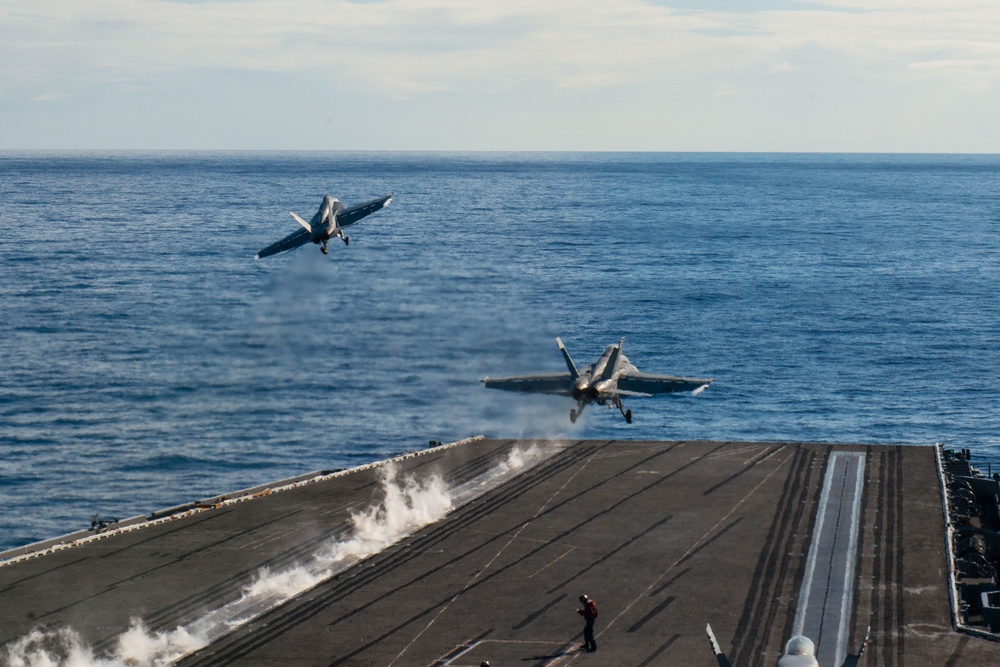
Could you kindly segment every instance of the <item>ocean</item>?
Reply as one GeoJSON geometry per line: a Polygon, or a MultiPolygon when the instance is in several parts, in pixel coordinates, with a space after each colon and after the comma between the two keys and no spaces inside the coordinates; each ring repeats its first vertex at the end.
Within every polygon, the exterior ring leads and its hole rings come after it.
{"type": "Polygon", "coordinates": [[[464,437],[765,440],[945,445],[969,448],[980,461],[1000,461],[1000,156],[924,155],[587,153],[96,152],[62,153],[3,151],[0,165],[0,550],[88,527],[92,514],[123,518],[314,470],[348,467],[464,437]],[[484,389],[480,377],[565,370],[554,337],[561,337],[581,367],[622,336],[630,361],[646,372],[717,378],[704,393],[626,400],[636,419],[628,426],[616,411],[593,405],[572,425],[569,398],[525,396],[484,389]],[[288,211],[309,219],[326,193],[351,205],[393,192],[393,205],[349,229],[350,246],[331,241],[329,257],[312,246],[255,262],[255,251],[297,228],[288,211]]]}

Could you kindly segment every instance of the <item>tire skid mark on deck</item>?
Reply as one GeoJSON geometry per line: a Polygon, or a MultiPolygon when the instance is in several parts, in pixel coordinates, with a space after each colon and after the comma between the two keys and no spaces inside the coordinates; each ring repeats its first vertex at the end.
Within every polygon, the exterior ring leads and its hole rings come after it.
{"type": "MultiPolygon", "coordinates": [[[[761,665],[764,653],[771,644],[771,628],[780,592],[787,576],[788,568],[778,565],[786,565],[794,541],[797,524],[801,521],[817,454],[799,447],[795,452],[771,526],[761,550],[749,588],[750,592],[733,636],[733,646],[734,664],[761,665]],[[757,627],[749,627],[755,622],[757,627]]],[[[827,457],[823,457],[823,468],[825,472],[827,457]]]]}

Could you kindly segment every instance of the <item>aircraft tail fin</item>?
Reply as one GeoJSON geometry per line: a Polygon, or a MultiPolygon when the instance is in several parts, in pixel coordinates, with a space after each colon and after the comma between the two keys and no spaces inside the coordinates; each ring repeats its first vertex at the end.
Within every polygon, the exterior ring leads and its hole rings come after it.
{"type": "Polygon", "coordinates": [[[312,228],[310,224],[305,221],[300,217],[293,212],[290,212],[291,217],[303,227],[307,232],[312,233],[312,228]]]}
{"type": "Polygon", "coordinates": [[[706,630],[711,649],[716,657],[718,663],[720,667],[732,667],[726,656],[722,651],[719,645],[714,633],[711,628],[710,624],[706,624],[706,630]]]}
{"type": "Polygon", "coordinates": [[[602,372],[601,379],[606,380],[612,378],[615,372],[618,360],[622,352],[624,338],[621,338],[619,344],[615,346],[602,372]]]}
{"type": "Polygon", "coordinates": [[[845,658],[842,667],[857,667],[867,647],[870,636],[870,626],[868,626],[867,630],[857,654],[849,655],[845,658]]]}
{"type": "Polygon", "coordinates": [[[331,235],[335,233],[339,226],[338,219],[338,200],[326,194],[317,214],[319,225],[327,224],[327,233],[331,235]]]}
{"type": "Polygon", "coordinates": [[[560,338],[556,337],[556,342],[563,356],[571,376],[574,381],[579,377],[579,373],[569,353],[560,338]]]}

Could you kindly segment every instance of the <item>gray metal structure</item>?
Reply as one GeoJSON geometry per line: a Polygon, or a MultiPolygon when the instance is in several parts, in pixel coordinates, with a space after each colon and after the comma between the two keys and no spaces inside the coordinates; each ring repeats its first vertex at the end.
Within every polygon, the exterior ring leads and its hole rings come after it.
{"type": "Polygon", "coordinates": [[[570,411],[570,422],[575,422],[586,406],[593,403],[618,408],[628,424],[632,422],[632,411],[625,409],[622,401],[623,397],[648,397],[658,394],[698,390],[712,383],[715,378],[692,378],[650,374],[641,372],[631,363],[622,351],[624,338],[616,345],[608,345],[598,360],[592,365],[578,370],[562,341],[556,337],[557,345],[562,353],[568,369],[567,373],[545,374],[499,378],[486,377],[481,380],[487,388],[518,392],[569,396],[576,400],[578,406],[570,411]]]}
{"type": "Polygon", "coordinates": [[[338,237],[344,241],[345,245],[349,244],[349,237],[343,234],[343,229],[357,222],[371,214],[388,206],[391,202],[393,194],[347,208],[337,199],[329,195],[325,195],[317,212],[308,223],[291,211],[290,216],[303,227],[282,239],[263,248],[256,253],[255,260],[297,248],[309,242],[320,245],[320,249],[326,255],[328,251],[327,244],[331,238],[338,237]]]}

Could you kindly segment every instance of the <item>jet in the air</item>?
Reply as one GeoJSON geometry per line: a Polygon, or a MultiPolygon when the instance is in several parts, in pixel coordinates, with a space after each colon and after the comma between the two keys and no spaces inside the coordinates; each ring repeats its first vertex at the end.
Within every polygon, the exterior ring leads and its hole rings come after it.
{"type": "Polygon", "coordinates": [[[481,380],[486,387],[510,391],[571,396],[576,400],[578,406],[570,411],[570,422],[575,422],[587,405],[594,403],[618,408],[628,424],[632,422],[632,411],[625,409],[622,401],[623,397],[647,397],[656,394],[685,391],[700,391],[713,382],[714,378],[704,379],[657,375],[640,372],[622,352],[624,338],[616,345],[608,345],[598,360],[592,365],[578,370],[561,340],[556,338],[557,345],[562,353],[568,369],[567,373],[495,378],[486,377],[481,380]]]}
{"type": "Polygon", "coordinates": [[[350,238],[343,233],[343,229],[357,222],[368,215],[388,206],[391,202],[393,195],[391,194],[365,203],[347,208],[337,199],[326,194],[317,212],[308,223],[291,211],[290,216],[303,227],[280,240],[259,250],[254,259],[258,259],[297,248],[309,242],[320,245],[320,249],[326,255],[328,251],[327,244],[332,237],[340,237],[347,246],[350,238]]]}

